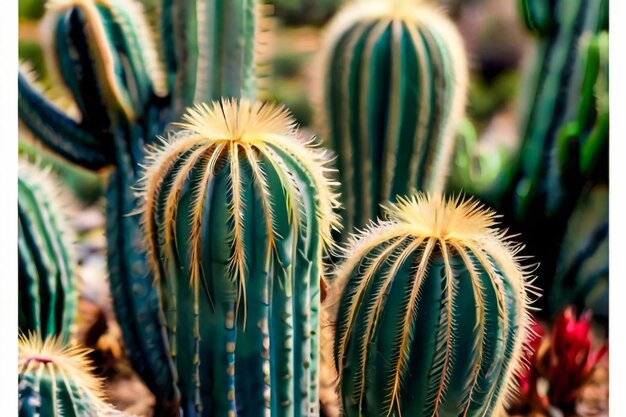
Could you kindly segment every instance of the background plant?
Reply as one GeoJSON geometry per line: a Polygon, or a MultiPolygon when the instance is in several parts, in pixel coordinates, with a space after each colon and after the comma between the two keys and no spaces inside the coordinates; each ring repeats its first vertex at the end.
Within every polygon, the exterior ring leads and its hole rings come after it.
{"type": "Polygon", "coordinates": [[[410,1],[366,1],[350,3],[341,10],[327,29],[320,55],[320,81],[316,88],[320,94],[317,113],[329,147],[336,151],[346,232],[365,226],[369,220],[379,214],[379,205],[413,189],[438,192],[443,191],[452,155],[457,127],[464,110],[468,75],[464,47],[456,29],[446,16],[428,2],[410,1]]]}
{"type": "Polygon", "coordinates": [[[64,214],[68,206],[60,186],[50,176],[50,170],[33,165],[24,160],[20,160],[18,175],[18,283],[19,287],[18,310],[18,324],[21,332],[35,332],[44,336],[57,336],[66,343],[69,341],[76,314],[77,291],[76,256],[74,252],[72,230],[64,214]]]}

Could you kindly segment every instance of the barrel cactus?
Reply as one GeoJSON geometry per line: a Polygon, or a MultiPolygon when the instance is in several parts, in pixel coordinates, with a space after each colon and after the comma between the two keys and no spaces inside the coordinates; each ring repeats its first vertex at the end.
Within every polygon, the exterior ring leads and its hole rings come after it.
{"type": "Polygon", "coordinates": [[[69,340],[76,313],[77,293],[76,259],[73,246],[71,228],[65,216],[68,205],[62,198],[60,188],[50,176],[49,171],[20,159],[18,174],[18,305],[19,329],[23,332],[33,331],[45,336],[57,336],[65,342],[69,340]]]}
{"type": "Polygon", "coordinates": [[[18,343],[19,417],[94,417],[125,416],[114,409],[105,401],[101,380],[92,374],[93,369],[87,360],[88,349],[67,346],[59,339],[51,336],[42,340],[40,335],[33,333],[20,336],[18,343]]]}
{"type": "Polygon", "coordinates": [[[323,96],[317,99],[320,129],[324,130],[328,144],[336,153],[342,193],[346,231],[365,226],[368,220],[379,214],[379,204],[406,193],[413,189],[437,192],[443,191],[451,159],[458,124],[464,112],[468,75],[467,63],[462,40],[455,27],[436,6],[420,0],[371,0],[352,2],[344,7],[330,24],[325,37],[320,58],[319,82],[315,89],[323,96]]]}
{"type": "Polygon", "coordinates": [[[329,179],[326,153],[297,137],[293,120],[283,108],[242,99],[201,104],[189,110],[178,125],[183,128],[153,148],[143,181],[144,227],[151,265],[157,279],[166,320],[172,359],[176,368],[184,416],[305,416],[317,409],[318,317],[323,252],[331,242],[331,229],[338,226],[338,219],[334,213],[337,203],[333,181],[329,179]]]}
{"type": "Polygon", "coordinates": [[[334,339],[332,348],[345,416],[492,416],[500,412],[514,383],[512,376],[522,364],[521,355],[530,331],[528,308],[535,290],[528,281],[528,270],[519,264],[519,246],[511,243],[495,225],[496,214],[483,208],[475,201],[420,193],[391,204],[386,208],[386,219],[374,223],[351,240],[346,250],[344,262],[338,267],[324,307],[333,320],[334,339]]]}
{"type": "Polygon", "coordinates": [[[266,28],[258,23],[265,9],[254,0],[211,1],[199,0],[163,0],[160,9],[160,36],[156,40],[139,3],[129,0],[49,0],[43,29],[47,35],[48,70],[56,76],[55,85],[66,90],[75,103],[75,112],[65,112],[37,88],[27,73],[20,71],[18,82],[18,107],[21,124],[51,150],[74,163],[106,175],[108,267],[114,305],[131,363],[157,399],[156,413],[170,414],[177,412],[177,393],[173,384],[173,371],[168,364],[169,353],[166,339],[161,330],[163,319],[152,277],[147,264],[139,216],[129,215],[137,209],[136,185],[145,157],[145,148],[155,142],[171,121],[178,120],[185,108],[197,100],[218,99],[220,95],[254,97],[259,58],[257,35],[266,28]]]}

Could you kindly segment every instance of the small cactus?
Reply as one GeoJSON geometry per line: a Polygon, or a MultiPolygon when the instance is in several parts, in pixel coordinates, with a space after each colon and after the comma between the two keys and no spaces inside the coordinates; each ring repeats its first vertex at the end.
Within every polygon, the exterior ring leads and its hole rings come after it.
{"type": "Polygon", "coordinates": [[[27,336],[23,335],[19,337],[18,345],[19,417],[110,417],[114,416],[123,417],[123,414],[113,409],[105,400],[101,380],[93,375],[93,367],[89,365],[87,357],[89,349],[65,346],[61,340],[52,336],[42,340],[41,336],[32,333],[27,336]]]}
{"type": "Polygon", "coordinates": [[[317,114],[329,145],[336,153],[343,200],[346,232],[365,226],[368,220],[380,214],[379,204],[415,189],[436,192],[443,191],[451,160],[458,124],[464,112],[468,75],[468,70],[462,39],[454,26],[436,6],[417,0],[369,0],[354,1],[343,8],[330,24],[325,37],[320,58],[320,81],[316,88],[319,94],[317,114]]]}
{"type": "Polygon", "coordinates": [[[18,303],[19,329],[23,332],[33,331],[45,336],[57,336],[66,343],[69,339],[76,313],[77,291],[76,260],[73,246],[71,228],[64,216],[67,206],[61,198],[59,185],[51,179],[49,170],[40,168],[20,159],[18,174],[18,280],[19,284],[18,303]]]}
{"type": "Polygon", "coordinates": [[[166,319],[172,358],[177,371],[184,416],[260,416],[304,416],[317,410],[318,318],[323,248],[331,244],[331,229],[338,226],[338,219],[334,213],[337,204],[333,181],[327,178],[326,154],[296,136],[294,121],[284,109],[242,99],[203,104],[189,110],[178,125],[184,129],[153,148],[144,178],[143,197],[145,204],[143,216],[150,263],[157,279],[166,319]]]}
{"type": "Polygon", "coordinates": [[[345,261],[338,267],[325,307],[333,320],[334,335],[333,354],[338,375],[345,416],[490,416],[501,411],[514,383],[513,375],[521,365],[522,350],[529,334],[529,302],[534,289],[528,281],[528,275],[516,256],[521,246],[510,244],[504,233],[495,227],[496,215],[470,200],[461,202],[459,197],[447,199],[440,195],[417,194],[390,205],[386,211],[386,220],[373,223],[363,232],[352,239],[345,253],[345,261]]]}

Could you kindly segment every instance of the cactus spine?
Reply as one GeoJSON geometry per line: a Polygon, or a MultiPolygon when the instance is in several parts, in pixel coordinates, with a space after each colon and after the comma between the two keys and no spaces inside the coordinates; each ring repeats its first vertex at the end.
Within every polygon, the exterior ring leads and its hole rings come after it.
{"type": "Polygon", "coordinates": [[[316,88],[322,94],[317,111],[322,125],[326,126],[328,144],[336,153],[342,191],[346,229],[365,226],[368,220],[379,214],[379,204],[414,189],[437,192],[443,191],[451,159],[457,125],[464,112],[468,73],[463,43],[453,24],[437,9],[423,1],[407,0],[385,1],[354,1],[345,7],[330,24],[320,56],[322,80],[316,88]]]}
{"type": "Polygon", "coordinates": [[[293,120],[284,109],[243,100],[200,105],[189,110],[180,126],[184,129],[154,148],[144,179],[144,226],[151,264],[159,283],[173,361],[176,365],[184,415],[201,416],[301,416],[316,412],[318,397],[317,387],[319,284],[324,246],[331,243],[331,228],[339,225],[333,211],[337,205],[333,182],[327,179],[326,154],[297,138],[293,120]]]}
{"type": "Polygon", "coordinates": [[[386,220],[373,223],[363,232],[352,239],[345,253],[345,261],[338,268],[325,305],[335,322],[333,353],[338,374],[345,416],[489,416],[498,414],[513,383],[511,376],[521,364],[521,352],[529,331],[528,305],[531,291],[524,268],[519,265],[516,255],[520,247],[509,243],[503,232],[494,227],[496,215],[484,209],[476,202],[433,195],[416,194],[390,205],[386,211],[386,220]]]}
{"type": "Polygon", "coordinates": [[[67,347],[58,339],[52,336],[42,340],[40,336],[33,333],[28,336],[20,336],[18,344],[19,417],[94,417],[117,416],[122,417],[122,414],[116,411],[105,401],[101,381],[91,374],[92,369],[87,360],[88,349],[76,347],[67,347]]]}
{"type": "Polygon", "coordinates": [[[134,1],[110,0],[53,0],[48,3],[47,28],[50,34],[50,68],[74,100],[79,116],[74,118],[56,106],[39,91],[23,71],[18,75],[20,122],[50,149],[73,162],[95,171],[107,170],[107,232],[109,274],[114,304],[132,365],[156,396],[158,411],[167,414],[175,412],[178,402],[166,339],[161,330],[163,319],[151,273],[147,267],[139,216],[129,215],[137,209],[137,198],[134,190],[147,147],[163,132],[167,123],[178,119],[183,109],[195,100],[219,97],[223,94],[254,96],[259,49],[254,44],[254,37],[265,29],[256,23],[262,10],[256,1],[163,0],[161,10],[161,34],[158,45],[153,39],[140,5],[134,1]]]}
{"type": "Polygon", "coordinates": [[[71,228],[62,214],[65,208],[61,201],[59,187],[49,176],[49,170],[42,170],[20,159],[18,175],[18,270],[19,294],[18,303],[19,329],[23,332],[33,331],[45,336],[57,336],[66,343],[69,339],[76,312],[77,292],[75,270],[76,262],[71,240],[71,228]]]}

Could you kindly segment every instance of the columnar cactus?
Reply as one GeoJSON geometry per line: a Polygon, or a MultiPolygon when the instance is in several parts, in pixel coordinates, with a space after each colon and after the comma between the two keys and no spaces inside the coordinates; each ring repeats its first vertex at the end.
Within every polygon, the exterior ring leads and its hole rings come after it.
{"type": "Polygon", "coordinates": [[[365,226],[368,220],[379,214],[379,204],[414,189],[437,192],[443,191],[451,159],[458,123],[464,112],[468,72],[463,43],[456,29],[444,14],[424,0],[368,0],[351,2],[331,22],[323,43],[321,57],[320,82],[316,89],[322,96],[318,101],[320,125],[325,126],[328,145],[336,152],[343,200],[346,231],[365,226]]]}
{"type": "Polygon", "coordinates": [[[84,167],[108,173],[107,202],[107,230],[109,275],[114,304],[131,362],[157,398],[157,411],[168,415],[168,406],[177,403],[166,338],[161,330],[163,320],[152,276],[146,264],[146,250],[138,216],[131,215],[138,207],[134,189],[145,155],[145,148],[156,141],[156,134],[162,134],[167,123],[178,119],[184,108],[195,101],[218,97],[223,94],[254,96],[259,49],[253,46],[256,34],[264,29],[256,23],[261,10],[256,1],[162,0],[160,44],[156,45],[139,4],[130,0],[50,0],[45,28],[49,31],[49,68],[74,99],[80,116],[73,117],[59,109],[40,92],[24,72],[19,75],[19,116],[23,125],[48,147],[62,156],[84,167]]]}
{"type": "Polygon", "coordinates": [[[496,215],[470,200],[461,202],[459,197],[447,199],[439,195],[417,194],[390,205],[386,211],[386,220],[370,224],[366,230],[352,239],[345,253],[345,261],[338,267],[325,307],[333,319],[334,337],[333,354],[338,375],[345,416],[497,416],[514,382],[512,376],[521,364],[521,353],[530,330],[528,308],[533,290],[528,281],[528,274],[516,255],[520,247],[509,242],[504,233],[495,227],[496,215]]]}
{"type": "Polygon", "coordinates": [[[64,216],[64,212],[67,208],[61,199],[59,186],[50,177],[50,172],[20,160],[18,175],[18,272],[19,292],[18,296],[19,328],[22,332],[36,332],[44,336],[57,336],[66,343],[69,339],[76,312],[77,291],[76,262],[72,239],[71,228],[64,216]]]}
{"type": "Polygon", "coordinates": [[[318,316],[323,249],[331,243],[331,228],[338,226],[338,219],[334,213],[337,204],[333,181],[327,177],[326,154],[296,136],[294,121],[284,109],[256,102],[232,100],[199,105],[185,114],[182,130],[154,147],[144,178],[144,227],[151,264],[159,284],[173,361],[176,366],[184,416],[305,416],[317,409],[318,316]]]}
{"type": "Polygon", "coordinates": [[[590,190],[587,190],[578,203],[575,211],[569,220],[567,230],[562,244],[552,289],[550,304],[553,313],[561,311],[571,303],[581,310],[589,308],[608,318],[609,235],[609,197],[608,188],[602,184],[590,190]]]}
{"type": "MultiPolygon", "coordinates": [[[[551,156],[562,158],[574,152],[583,160],[596,160],[609,148],[596,145],[608,142],[608,130],[604,129],[608,122],[608,103],[593,107],[594,94],[600,99],[604,85],[593,87],[594,72],[604,78],[605,71],[598,62],[599,55],[597,41],[593,41],[591,47],[596,50],[587,52],[587,47],[580,44],[587,38],[608,29],[608,1],[560,0],[549,1],[519,0],[522,16],[527,25],[538,37],[534,67],[528,74],[524,90],[526,104],[521,127],[522,146],[519,155],[519,163],[511,166],[515,173],[511,189],[512,209],[518,219],[523,219],[529,213],[543,213],[546,207],[546,200],[553,190],[548,189],[551,156]],[[575,132],[571,128],[563,130],[567,123],[572,121],[580,124],[575,132]],[[589,134],[597,120],[599,128],[589,134]]],[[[605,85],[608,91],[608,66],[605,85]]],[[[575,204],[577,196],[570,203],[575,204]]],[[[566,217],[559,209],[561,217],[566,217]]]]}
{"type": "Polygon", "coordinates": [[[112,408],[105,400],[101,381],[92,374],[93,370],[87,359],[88,349],[77,347],[67,347],[58,339],[52,336],[42,340],[40,336],[33,333],[28,336],[20,336],[18,344],[19,417],[87,417],[124,416],[112,408]]]}

